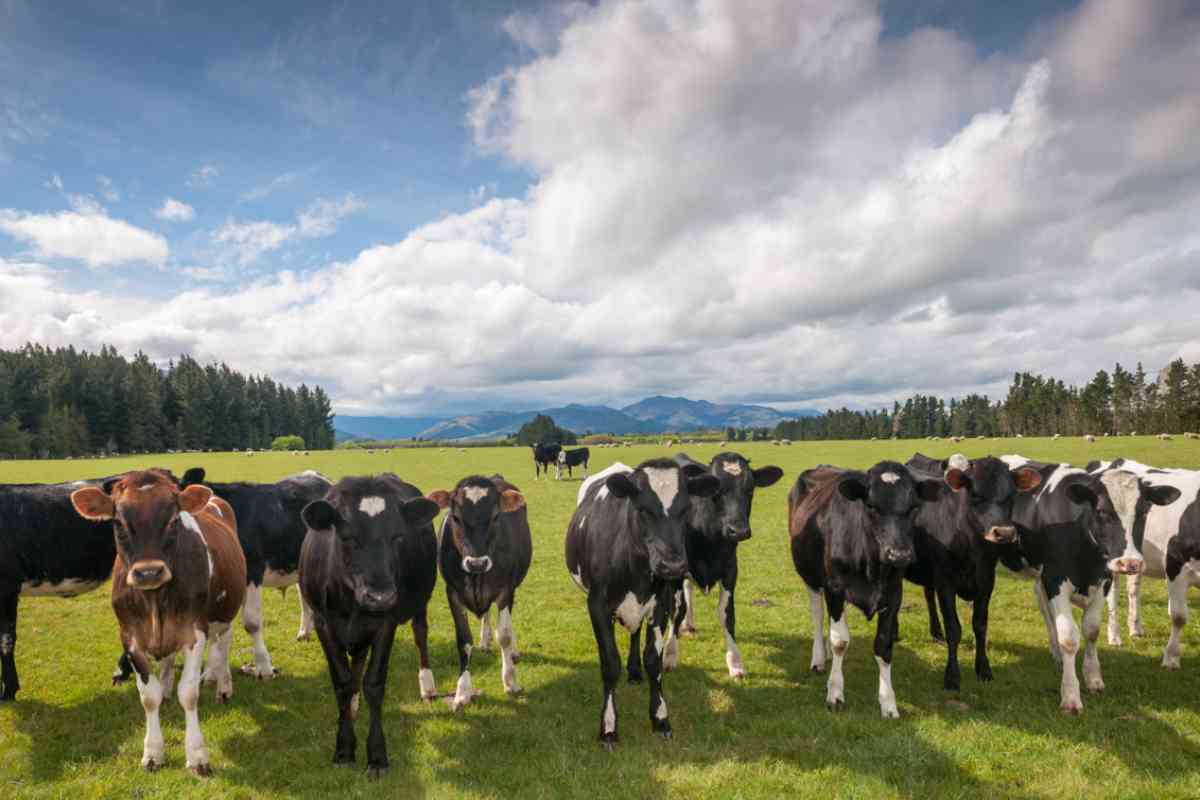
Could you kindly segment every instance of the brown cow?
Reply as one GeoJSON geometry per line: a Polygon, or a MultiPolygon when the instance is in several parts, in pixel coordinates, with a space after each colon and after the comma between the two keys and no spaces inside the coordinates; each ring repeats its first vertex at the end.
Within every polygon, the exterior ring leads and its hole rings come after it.
{"type": "Polygon", "coordinates": [[[175,653],[182,650],[185,659],[177,694],[186,716],[185,746],[187,767],[199,777],[210,774],[209,759],[197,713],[204,643],[211,637],[210,662],[216,661],[217,701],[226,702],[233,692],[228,660],[232,634],[231,623],[243,603],[246,584],[246,562],[236,534],[236,521],[229,505],[213,498],[211,488],[194,484],[181,491],[164,471],[129,472],[107,492],[93,485],[76,490],[71,497],[75,510],[87,520],[112,520],[117,551],[112,577],[112,604],[119,623],[122,644],[131,658],[147,720],[142,765],[151,772],[164,764],[164,748],[158,709],[170,688],[175,653]]]}

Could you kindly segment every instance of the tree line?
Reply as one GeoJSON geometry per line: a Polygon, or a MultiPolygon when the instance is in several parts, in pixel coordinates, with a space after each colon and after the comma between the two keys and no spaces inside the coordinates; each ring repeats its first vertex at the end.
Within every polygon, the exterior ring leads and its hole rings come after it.
{"type": "Polygon", "coordinates": [[[1140,362],[1132,372],[1118,363],[1111,373],[1102,369],[1083,386],[1068,385],[1062,380],[1026,372],[1016,372],[1004,399],[994,401],[985,395],[974,394],[948,400],[929,395],[913,395],[902,404],[897,400],[891,409],[869,410],[831,409],[820,415],[783,421],[773,431],[774,438],[801,440],[999,436],[1104,435],[1178,433],[1200,430],[1200,363],[1189,366],[1179,358],[1151,378],[1140,362]]]}
{"type": "Polygon", "coordinates": [[[140,351],[130,361],[106,345],[97,353],[29,344],[18,350],[0,350],[0,457],[60,457],[119,452],[159,452],[167,450],[268,449],[277,436],[299,435],[310,449],[331,449],[335,444],[331,401],[321,387],[286,387],[265,376],[243,375],[223,363],[203,365],[187,355],[161,369],[140,351]]]}

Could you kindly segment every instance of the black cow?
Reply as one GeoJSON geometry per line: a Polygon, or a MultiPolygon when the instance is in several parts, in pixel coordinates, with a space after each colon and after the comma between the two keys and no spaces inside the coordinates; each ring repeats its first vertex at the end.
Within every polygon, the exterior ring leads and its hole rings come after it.
{"type": "Polygon", "coordinates": [[[543,472],[548,477],[550,467],[557,464],[559,454],[561,451],[561,445],[557,443],[539,443],[532,446],[535,468],[535,482],[543,472]]]}
{"type": "Polygon", "coordinates": [[[360,689],[365,695],[371,716],[367,744],[368,777],[379,778],[389,766],[381,716],[389,662],[397,625],[410,620],[421,663],[419,678],[423,697],[434,687],[427,654],[427,608],[437,577],[437,543],[431,522],[438,512],[437,504],[423,497],[417,489],[390,473],[379,476],[342,478],[324,497],[308,504],[301,513],[308,530],[304,541],[299,565],[301,589],[314,611],[315,629],[325,654],[339,710],[339,720],[333,760],[335,764],[354,764],[356,744],[354,725],[360,689]]]}
{"type": "Polygon", "coordinates": [[[558,456],[556,466],[556,479],[561,479],[561,472],[564,467],[567,469],[569,477],[573,477],[573,467],[582,465],[584,468],[584,477],[588,477],[588,472],[589,452],[588,448],[584,447],[573,450],[561,450],[558,456]]]}
{"type": "MultiPolygon", "coordinates": [[[[720,482],[720,492],[710,497],[692,496],[685,522],[684,538],[688,561],[688,580],[684,581],[682,594],[677,602],[672,633],[664,649],[663,671],[672,671],[678,663],[678,641],[681,628],[692,616],[693,601],[691,587],[692,581],[705,593],[716,586],[720,586],[717,608],[717,619],[724,635],[727,667],[731,678],[741,680],[747,675],[736,643],[734,593],[738,576],[737,545],[751,537],[750,517],[754,490],[774,485],[784,474],[776,465],[752,469],[747,459],[735,452],[724,452],[715,456],[707,466],[693,460],[683,453],[675,455],[676,464],[692,473],[708,472],[720,482]]],[[[639,629],[631,635],[628,657],[629,680],[636,683],[641,680],[639,629]]]]}
{"type": "Polygon", "coordinates": [[[937,501],[923,503],[915,519],[913,537],[916,557],[904,577],[925,588],[932,634],[941,632],[933,597],[940,604],[945,621],[945,638],[948,652],[943,685],[948,690],[960,689],[960,672],[957,653],[962,634],[956,606],[956,596],[973,603],[972,626],[975,636],[975,674],[980,681],[990,681],[993,676],[987,654],[987,633],[989,604],[995,581],[996,566],[1003,555],[1017,545],[1017,531],[1011,519],[1016,495],[1036,488],[1041,483],[1041,474],[1029,467],[1011,469],[1003,462],[991,456],[973,460],[937,461],[916,453],[906,465],[914,475],[934,479],[943,478],[950,491],[942,491],[937,501]]]}
{"type": "Polygon", "coordinates": [[[653,731],[665,737],[672,735],[666,703],[662,696],[661,661],[671,619],[674,597],[688,568],[683,529],[692,494],[708,498],[720,490],[718,479],[683,468],[670,459],[654,459],[644,462],[635,470],[619,462],[585,481],[566,535],[566,565],[576,583],[588,594],[587,605],[599,652],[604,691],[599,740],[604,749],[612,751],[618,740],[615,692],[622,668],[613,630],[613,620],[616,616],[632,634],[649,615],[653,634],[647,636],[643,659],[650,688],[649,715],[653,731]]]}
{"type": "Polygon", "coordinates": [[[441,527],[439,562],[450,609],[455,623],[460,672],[455,695],[450,702],[454,710],[462,710],[474,697],[470,671],[471,637],[468,612],[485,621],[493,602],[497,607],[496,633],[502,653],[502,682],[507,693],[514,696],[523,692],[517,682],[514,665],[517,657],[512,615],[515,591],[527,574],[532,559],[532,543],[524,497],[518,488],[497,475],[488,478],[476,475],[461,479],[453,491],[437,490],[427,496],[441,508],[450,510],[441,527]]]}
{"type": "Polygon", "coordinates": [[[864,473],[825,465],[803,472],[788,495],[789,529],[794,566],[808,588],[813,625],[812,671],[825,670],[824,607],[828,607],[833,664],[827,684],[827,705],[832,711],[844,708],[843,662],[850,638],[845,605],[848,601],[862,610],[868,619],[879,614],[874,651],[879,670],[879,701],[883,718],[899,717],[891,677],[891,662],[902,595],[902,576],[915,557],[912,526],[913,513],[923,501],[936,501],[944,484],[941,480],[917,479],[900,463],[883,461],[864,473]]]}
{"type": "MultiPolygon", "coordinates": [[[[184,473],[182,487],[203,483],[232,507],[236,518],[238,535],[247,561],[247,590],[242,615],[243,626],[252,639],[255,663],[243,665],[243,671],[265,680],[276,675],[262,632],[262,590],[264,586],[284,590],[297,582],[300,551],[307,530],[299,514],[307,503],[325,496],[332,484],[328,478],[312,470],[289,476],[274,483],[235,482],[231,483],[205,482],[205,469],[193,467],[184,473]]],[[[308,639],[312,629],[311,612],[300,592],[301,621],[297,639],[308,639]]],[[[205,681],[213,677],[206,670],[205,681]]]]}

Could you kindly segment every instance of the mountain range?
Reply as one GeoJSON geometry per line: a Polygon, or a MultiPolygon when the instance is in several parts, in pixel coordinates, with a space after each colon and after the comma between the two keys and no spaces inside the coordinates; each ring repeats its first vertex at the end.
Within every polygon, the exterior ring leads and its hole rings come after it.
{"type": "Polygon", "coordinates": [[[365,438],[382,440],[414,438],[446,440],[461,439],[497,439],[515,433],[538,413],[548,415],[560,426],[582,435],[587,432],[616,434],[681,432],[709,429],[759,427],[772,427],[782,420],[820,414],[812,410],[785,413],[767,406],[739,404],[715,404],[707,401],[659,395],[647,398],[621,408],[598,405],[571,404],[560,407],[521,412],[489,411],[453,417],[435,417],[337,416],[334,421],[339,440],[365,438]]]}

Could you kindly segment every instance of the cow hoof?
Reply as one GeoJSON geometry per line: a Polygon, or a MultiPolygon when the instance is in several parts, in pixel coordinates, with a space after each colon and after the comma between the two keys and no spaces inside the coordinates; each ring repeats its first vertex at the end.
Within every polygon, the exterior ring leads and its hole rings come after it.
{"type": "Polygon", "coordinates": [[[513,651],[511,655],[512,662],[515,664],[520,662],[521,658],[517,652],[513,651]]]}
{"type": "Polygon", "coordinates": [[[1178,671],[1181,667],[1179,659],[1170,659],[1164,658],[1162,665],[1163,668],[1169,671],[1178,671]]]}
{"type": "Polygon", "coordinates": [[[1105,690],[1105,686],[1102,681],[1094,684],[1089,684],[1087,687],[1088,691],[1093,694],[1102,694],[1105,690]]]}
{"type": "Polygon", "coordinates": [[[162,767],[161,763],[153,759],[146,759],[148,760],[143,760],[142,765],[147,772],[156,772],[162,767]]]}
{"type": "Polygon", "coordinates": [[[810,671],[814,673],[823,674],[825,671],[825,663],[818,663],[810,665],[810,671]]]}
{"type": "Polygon", "coordinates": [[[525,691],[523,687],[515,686],[510,688],[506,688],[506,693],[511,697],[516,697],[524,695],[525,691]]]}
{"type": "Polygon", "coordinates": [[[616,733],[608,733],[600,735],[599,742],[600,746],[607,752],[612,752],[615,750],[618,743],[618,738],[616,733]]]}
{"type": "Polygon", "coordinates": [[[639,684],[642,682],[643,678],[642,674],[638,673],[628,673],[628,684],[639,684]]]}
{"type": "Polygon", "coordinates": [[[993,673],[989,666],[984,668],[976,670],[977,679],[983,682],[991,682],[994,678],[993,673]]]}
{"type": "Polygon", "coordinates": [[[931,632],[931,638],[933,642],[940,644],[945,644],[945,639],[943,634],[939,633],[931,632]]]}
{"type": "Polygon", "coordinates": [[[654,731],[656,735],[668,740],[672,739],[672,732],[671,727],[667,726],[662,728],[658,728],[654,731]]]}
{"type": "Polygon", "coordinates": [[[218,704],[226,704],[230,702],[233,693],[224,693],[218,692],[215,699],[218,704]]]}
{"type": "Polygon", "coordinates": [[[881,707],[881,715],[883,719],[899,719],[900,716],[897,708],[893,706],[885,708],[881,707]]]}
{"type": "Polygon", "coordinates": [[[1123,647],[1123,642],[1120,636],[1115,636],[1109,635],[1107,641],[1108,645],[1112,647],[1123,647]]]}
{"type": "Polygon", "coordinates": [[[279,671],[276,667],[269,670],[260,670],[256,665],[250,664],[246,664],[241,667],[241,673],[256,677],[259,680],[270,680],[279,675],[279,671]]]}
{"type": "Polygon", "coordinates": [[[680,635],[693,636],[697,635],[697,630],[694,626],[690,625],[685,625],[680,627],[680,635]]]}
{"type": "Polygon", "coordinates": [[[367,778],[370,780],[379,780],[387,773],[388,769],[387,764],[382,766],[369,766],[367,770],[367,778]]]}
{"type": "Polygon", "coordinates": [[[747,678],[747,674],[745,670],[735,670],[730,672],[730,677],[732,680],[740,682],[745,680],[747,678]]]}
{"type": "Polygon", "coordinates": [[[844,699],[840,698],[833,700],[827,700],[826,704],[828,710],[835,713],[843,711],[846,707],[844,699]]]}
{"type": "MultiPolygon", "coordinates": [[[[112,686],[114,687],[121,686],[129,682],[129,677],[117,673],[112,676],[112,686]]],[[[0,696],[0,702],[7,698],[0,696]]]]}
{"type": "Polygon", "coordinates": [[[311,639],[311,632],[302,632],[304,631],[298,633],[296,637],[296,641],[307,641],[311,639]]]}
{"type": "Polygon", "coordinates": [[[212,774],[211,768],[208,763],[203,763],[189,768],[193,775],[199,778],[209,778],[212,774]]]}
{"type": "Polygon", "coordinates": [[[1081,714],[1082,710],[1082,705],[1073,703],[1066,703],[1061,706],[1061,710],[1066,714],[1075,716],[1081,714]]]}

